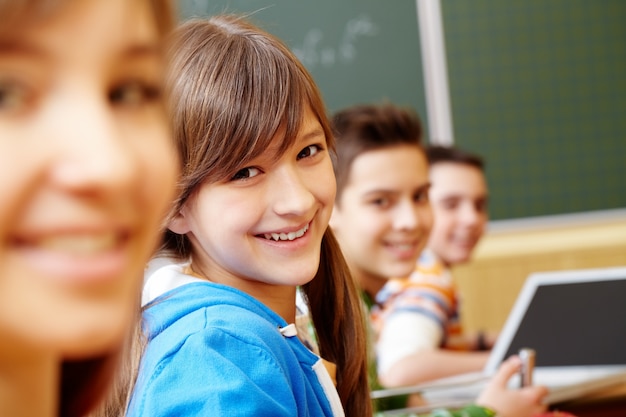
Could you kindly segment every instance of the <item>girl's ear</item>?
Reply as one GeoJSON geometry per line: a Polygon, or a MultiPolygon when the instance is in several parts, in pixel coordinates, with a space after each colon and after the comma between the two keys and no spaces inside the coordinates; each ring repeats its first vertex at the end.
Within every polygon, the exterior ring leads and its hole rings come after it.
{"type": "Polygon", "coordinates": [[[183,207],[170,221],[168,225],[168,229],[173,232],[177,234],[183,235],[189,232],[190,228],[187,219],[185,215],[185,207],[183,207]]]}

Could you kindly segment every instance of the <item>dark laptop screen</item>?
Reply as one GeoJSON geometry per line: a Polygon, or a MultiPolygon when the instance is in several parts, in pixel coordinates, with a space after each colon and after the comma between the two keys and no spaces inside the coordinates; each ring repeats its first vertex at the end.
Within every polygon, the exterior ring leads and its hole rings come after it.
{"type": "Polygon", "coordinates": [[[508,350],[505,357],[515,354],[524,346],[536,349],[536,366],[608,365],[626,364],[626,277],[622,279],[583,282],[554,285],[540,285],[532,299],[508,350]]]}

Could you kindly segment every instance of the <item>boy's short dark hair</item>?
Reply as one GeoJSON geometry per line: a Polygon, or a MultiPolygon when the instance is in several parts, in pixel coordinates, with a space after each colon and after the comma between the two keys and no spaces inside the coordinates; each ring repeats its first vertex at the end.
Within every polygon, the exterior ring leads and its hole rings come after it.
{"type": "Polygon", "coordinates": [[[352,106],[336,112],[331,120],[333,132],[336,138],[336,155],[333,155],[333,163],[337,184],[337,193],[336,200],[339,201],[342,191],[346,184],[352,163],[356,157],[365,152],[405,144],[417,146],[421,149],[422,129],[421,122],[416,112],[409,108],[399,107],[390,103],[384,103],[379,105],[369,104],[352,106]]]}
{"type": "Polygon", "coordinates": [[[478,155],[454,146],[430,145],[425,148],[427,158],[430,166],[432,166],[438,163],[449,162],[473,166],[484,172],[485,166],[484,159],[478,155]]]}

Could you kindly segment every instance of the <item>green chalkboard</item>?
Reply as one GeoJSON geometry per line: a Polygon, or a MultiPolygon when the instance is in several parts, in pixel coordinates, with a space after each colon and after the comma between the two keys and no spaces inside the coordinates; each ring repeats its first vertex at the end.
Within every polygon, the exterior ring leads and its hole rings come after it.
{"type": "MultiPolygon", "coordinates": [[[[626,102],[626,0],[471,0],[441,0],[455,143],[485,156],[491,193],[491,215],[494,220],[594,211],[626,207],[626,118],[623,114],[626,102]]],[[[330,113],[351,104],[388,100],[415,108],[421,116],[428,133],[419,35],[415,0],[183,0],[180,4],[182,17],[205,16],[223,12],[246,13],[256,23],[283,39],[296,53],[311,72],[321,89],[330,113]]]]}
{"type": "Polygon", "coordinates": [[[415,0],[204,0],[184,0],[179,3],[182,17],[215,15],[224,12],[248,13],[253,22],[284,40],[309,69],[321,90],[329,112],[358,103],[378,102],[385,99],[414,108],[422,115],[426,126],[426,111],[415,0]]]}
{"type": "Polygon", "coordinates": [[[626,0],[479,0],[463,1],[443,0],[441,4],[447,53],[449,82],[456,144],[479,152],[486,157],[492,198],[491,207],[492,219],[505,219],[592,211],[626,207],[626,0]]]}

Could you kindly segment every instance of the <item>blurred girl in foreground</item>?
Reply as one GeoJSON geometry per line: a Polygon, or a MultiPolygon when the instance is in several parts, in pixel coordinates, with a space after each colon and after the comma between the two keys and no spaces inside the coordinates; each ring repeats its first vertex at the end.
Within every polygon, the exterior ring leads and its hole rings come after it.
{"type": "Polygon", "coordinates": [[[163,66],[161,53],[163,38],[175,19],[167,0],[0,0],[0,281],[0,416],[81,416],[94,407],[109,386],[118,357],[135,315],[145,262],[155,248],[160,225],[173,192],[177,168],[161,95],[163,66]]]}

